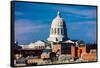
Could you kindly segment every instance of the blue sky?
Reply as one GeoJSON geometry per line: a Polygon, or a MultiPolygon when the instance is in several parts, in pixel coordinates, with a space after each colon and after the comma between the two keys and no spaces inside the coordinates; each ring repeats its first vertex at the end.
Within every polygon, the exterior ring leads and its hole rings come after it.
{"type": "Polygon", "coordinates": [[[15,13],[14,11],[15,15],[15,38],[19,43],[20,44],[28,44],[35,41],[40,40],[46,40],[48,38],[51,24],[53,19],[56,17],[57,11],[60,11],[61,12],[61,16],[64,20],[66,24],[67,28],[68,37],[73,40],[82,40],[86,42],[87,43],[96,43],[96,7],[94,6],[86,6],[70,5],[64,5],[50,4],[34,3],[19,2],[15,2],[15,13]]]}

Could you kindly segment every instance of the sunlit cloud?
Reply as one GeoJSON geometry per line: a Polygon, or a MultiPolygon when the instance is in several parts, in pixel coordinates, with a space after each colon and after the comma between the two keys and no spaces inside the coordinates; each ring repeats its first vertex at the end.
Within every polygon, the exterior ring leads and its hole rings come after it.
{"type": "MultiPolygon", "coordinates": [[[[42,34],[41,30],[43,30],[45,33],[45,28],[46,30],[49,26],[45,24],[44,25],[38,24],[37,25],[36,21],[32,22],[31,20],[23,19],[19,19],[21,20],[16,20],[15,25],[15,38],[16,40],[25,41],[26,39],[26,42],[28,38],[29,39],[33,37],[36,36],[33,34],[37,34],[41,32],[41,36],[42,34]],[[31,35],[32,37],[30,37],[31,35]],[[34,22],[35,22],[35,23],[34,24],[34,22]]],[[[38,20],[37,22],[39,22],[38,20]]]]}
{"type": "Polygon", "coordinates": [[[43,28],[45,28],[49,26],[47,25],[36,24],[36,21],[33,22],[29,20],[24,19],[26,20],[21,19],[23,20],[17,20],[15,24],[15,31],[20,34],[21,33],[26,33],[31,32],[35,33],[33,32],[38,32],[39,29],[39,31],[43,28]]]}

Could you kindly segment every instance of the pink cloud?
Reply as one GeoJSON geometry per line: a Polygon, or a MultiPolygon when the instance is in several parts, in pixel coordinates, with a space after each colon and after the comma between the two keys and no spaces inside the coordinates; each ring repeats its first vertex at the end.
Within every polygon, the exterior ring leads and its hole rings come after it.
{"type": "Polygon", "coordinates": [[[42,29],[40,28],[45,28],[49,26],[45,25],[40,25],[35,23],[35,25],[32,21],[28,20],[20,19],[22,20],[17,20],[15,23],[15,33],[18,34],[28,33],[31,32],[31,33],[38,32],[42,29]]]}

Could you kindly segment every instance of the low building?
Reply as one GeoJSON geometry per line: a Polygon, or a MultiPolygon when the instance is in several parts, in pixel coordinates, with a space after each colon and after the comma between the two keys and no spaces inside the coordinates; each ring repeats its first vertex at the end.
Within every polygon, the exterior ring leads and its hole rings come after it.
{"type": "Polygon", "coordinates": [[[41,54],[41,59],[48,59],[49,58],[49,54],[45,52],[41,54]]]}
{"type": "Polygon", "coordinates": [[[76,46],[71,46],[71,56],[74,58],[80,58],[82,53],[86,53],[86,45],[84,44],[79,44],[76,46]]]}
{"type": "Polygon", "coordinates": [[[28,45],[19,45],[23,48],[21,49],[45,49],[46,45],[47,44],[43,41],[39,40],[40,41],[37,41],[33,43],[33,42],[28,45]]]}
{"type": "Polygon", "coordinates": [[[43,59],[35,58],[28,58],[27,63],[27,65],[37,65],[41,63],[42,61],[43,63],[43,59]]]}
{"type": "Polygon", "coordinates": [[[61,44],[57,43],[56,43],[54,44],[53,45],[52,52],[58,53],[61,54],[61,44]]]}
{"type": "Polygon", "coordinates": [[[45,50],[44,49],[41,55],[42,60],[43,59],[47,59],[50,58],[50,54],[52,51],[50,47],[48,45],[45,50]]]}
{"type": "Polygon", "coordinates": [[[97,60],[96,56],[97,58],[96,54],[96,50],[95,49],[91,49],[90,52],[91,53],[82,53],[81,58],[84,62],[92,61],[96,61],[97,60]]]}
{"type": "Polygon", "coordinates": [[[26,66],[26,58],[22,57],[16,60],[14,60],[15,67],[16,66],[26,66]]]}
{"type": "Polygon", "coordinates": [[[40,41],[35,42],[34,45],[34,49],[45,49],[46,45],[45,47],[45,42],[38,40],[40,41]]]}
{"type": "Polygon", "coordinates": [[[52,48],[52,52],[58,53],[59,55],[62,54],[71,54],[71,46],[75,45],[74,44],[69,42],[68,40],[68,42],[56,43],[53,44],[52,48]]]}

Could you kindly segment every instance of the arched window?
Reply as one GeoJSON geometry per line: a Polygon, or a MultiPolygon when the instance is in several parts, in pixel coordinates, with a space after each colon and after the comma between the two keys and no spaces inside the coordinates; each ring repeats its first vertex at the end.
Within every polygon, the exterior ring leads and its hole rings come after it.
{"type": "Polygon", "coordinates": [[[51,28],[51,34],[53,34],[53,28],[51,28]]]}
{"type": "Polygon", "coordinates": [[[52,34],[54,34],[54,28],[52,28],[51,31],[52,34]]]}
{"type": "Polygon", "coordinates": [[[63,33],[63,29],[61,29],[61,36],[63,33]]]}
{"type": "Polygon", "coordinates": [[[57,31],[58,31],[58,35],[59,33],[59,27],[57,31]]]}
{"type": "Polygon", "coordinates": [[[56,29],[55,27],[54,34],[56,34],[56,29]]]}
{"type": "Polygon", "coordinates": [[[58,34],[58,28],[56,28],[56,34],[58,34]]]}
{"type": "Polygon", "coordinates": [[[59,28],[59,33],[61,36],[61,28],[59,28]]]}
{"type": "Polygon", "coordinates": [[[60,32],[61,32],[62,35],[62,28],[60,32]]]}

